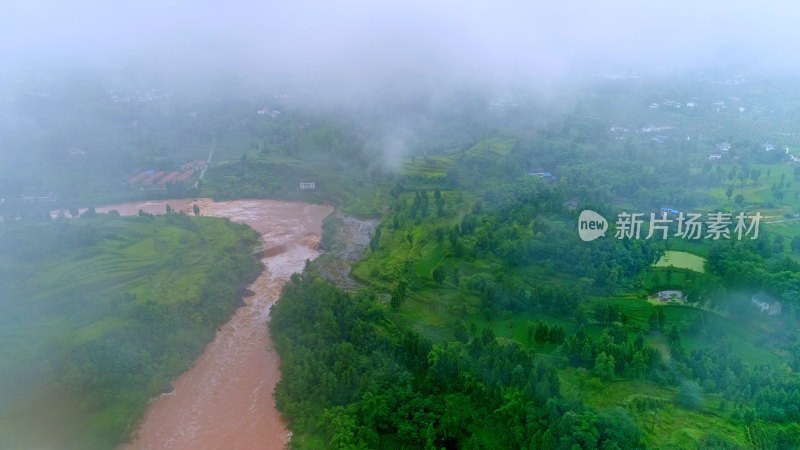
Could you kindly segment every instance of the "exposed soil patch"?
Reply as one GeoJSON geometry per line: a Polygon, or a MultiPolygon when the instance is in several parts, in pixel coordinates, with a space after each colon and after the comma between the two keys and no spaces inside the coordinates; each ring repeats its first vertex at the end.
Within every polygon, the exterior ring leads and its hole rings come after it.
{"type": "Polygon", "coordinates": [[[334,238],[332,248],[326,250],[326,256],[319,266],[321,274],[327,279],[335,283],[338,287],[351,292],[356,290],[361,286],[358,282],[350,277],[351,263],[359,260],[363,255],[369,243],[375,228],[379,224],[379,219],[361,219],[351,216],[347,216],[337,213],[337,217],[341,224],[334,238]]]}

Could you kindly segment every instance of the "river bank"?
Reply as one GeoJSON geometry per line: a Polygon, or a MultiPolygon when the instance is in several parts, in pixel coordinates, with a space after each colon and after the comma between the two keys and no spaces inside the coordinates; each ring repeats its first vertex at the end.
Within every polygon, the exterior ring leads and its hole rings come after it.
{"type": "Polygon", "coordinates": [[[273,390],[280,377],[279,359],[272,346],[266,324],[269,319],[269,308],[278,299],[283,285],[292,274],[303,270],[306,260],[316,258],[320,253],[317,248],[322,232],[322,220],[334,211],[332,206],[265,200],[241,200],[216,203],[208,199],[180,199],[120,204],[97,208],[98,212],[118,211],[122,215],[134,215],[141,211],[156,214],[165,213],[167,204],[174,210],[193,214],[194,205],[198,205],[201,215],[228,218],[232,221],[247,224],[261,234],[263,273],[247,288],[254,293],[245,299],[246,305],[236,311],[229,321],[218,330],[216,336],[190,369],[174,380],[172,392],[160,396],[151,403],[131,443],[123,447],[131,449],[235,448],[250,449],[279,449],[285,446],[289,436],[282,418],[275,408],[273,390]]]}

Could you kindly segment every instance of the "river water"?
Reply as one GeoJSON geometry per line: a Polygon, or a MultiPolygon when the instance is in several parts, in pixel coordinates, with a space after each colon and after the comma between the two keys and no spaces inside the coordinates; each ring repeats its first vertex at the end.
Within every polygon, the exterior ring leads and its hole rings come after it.
{"type": "Polygon", "coordinates": [[[151,403],[128,449],[282,449],[288,441],[289,433],[274,403],[273,390],[280,377],[278,356],[272,346],[267,327],[270,306],[278,299],[283,285],[292,274],[303,270],[305,261],[317,257],[323,219],[334,211],[331,206],[267,200],[241,200],[225,202],[213,202],[208,199],[180,199],[113,205],[96,209],[99,213],[116,210],[123,215],[136,215],[140,209],[150,213],[163,214],[168,203],[172,209],[192,214],[193,205],[199,205],[201,215],[223,217],[248,225],[260,233],[265,257],[261,260],[266,269],[249,288],[255,294],[245,299],[246,306],[239,308],[228,322],[219,329],[216,336],[190,369],[173,381],[174,391],[160,396],[151,403]]]}

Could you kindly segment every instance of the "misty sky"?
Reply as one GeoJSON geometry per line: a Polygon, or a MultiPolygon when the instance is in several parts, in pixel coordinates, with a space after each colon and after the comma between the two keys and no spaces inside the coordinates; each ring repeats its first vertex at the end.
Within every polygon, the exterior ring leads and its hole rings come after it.
{"type": "Polygon", "coordinates": [[[143,0],[123,2],[100,0],[55,1],[6,0],[0,20],[0,49],[5,69],[43,64],[70,65],[106,68],[135,67],[175,74],[193,74],[219,71],[255,77],[275,73],[316,77],[368,80],[392,74],[441,81],[467,79],[508,81],[520,77],[554,80],[579,71],[664,68],[676,69],[733,62],[746,67],[786,69],[798,65],[796,28],[800,18],[800,5],[794,2],[688,1],[573,1],[554,2],[493,1],[480,4],[452,1],[364,1],[318,2],[287,0],[282,2],[183,0],[177,1],[143,0]]]}

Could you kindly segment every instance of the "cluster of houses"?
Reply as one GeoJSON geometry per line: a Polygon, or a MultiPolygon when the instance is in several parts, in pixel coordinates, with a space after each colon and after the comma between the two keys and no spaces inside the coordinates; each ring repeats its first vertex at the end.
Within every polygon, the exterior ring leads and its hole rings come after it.
{"type": "Polygon", "coordinates": [[[123,184],[164,187],[170,182],[175,182],[182,183],[189,179],[198,171],[202,171],[206,167],[206,162],[202,160],[195,160],[183,164],[176,170],[169,172],[152,169],[139,173],[123,184]]]}
{"type": "Polygon", "coordinates": [[[660,145],[663,145],[669,139],[668,136],[664,135],[655,135],[649,139],[649,142],[660,145]]]}
{"type": "MultiPolygon", "coordinates": [[[[718,160],[722,160],[724,155],[731,150],[731,144],[726,141],[716,144],[716,147],[718,151],[714,153],[709,154],[708,159],[712,161],[718,160]]],[[[789,158],[793,162],[800,162],[800,157],[797,157],[790,153],[790,150],[788,146],[783,146],[784,152],[789,158]]],[[[765,152],[771,152],[776,150],[776,146],[771,143],[767,142],[762,144],[765,152]]]]}
{"type": "MultiPolygon", "coordinates": [[[[648,124],[639,129],[635,130],[635,133],[647,134],[661,132],[676,128],[672,126],[657,126],[652,124],[648,124]]],[[[633,131],[625,126],[612,126],[611,130],[617,140],[625,140],[627,135],[633,131]]],[[[668,136],[659,134],[648,139],[649,142],[657,144],[664,144],[669,138],[668,136]]]]}
{"type": "Polygon", "coordinates": [[[151,89],[144,92],[138,92],[128,95],[122,94],[113,89],[106,92],[114,103],[140,103],[161,100],[171,97],[172,94],[169,92],[161,91],[157,89],[151,89]]]}
{"type": "Polygon", "coordinates": [[[626,135],[630,133],[632,131],[628,128],[623,126],[612,126],[611,128],[611,132],[615,135],[615,139],[618,140],[624,140],[626,139],[626,135]]]}
{"type": "MultiPolygon", "coordinates": [[[[652,102],[647,106],[651,109],[658,109],[662,108],[676,109],[693,110],[699,107],[696,97],[692,97],[691,101],[684,103],[669,99],[665,100],[660,103],[656,102],[652,102]]],[[[718,101],[711,103],[711,110],[718,113],[727,108],[726,101],[718,101]]],[[[742,100],[738,97],[730,97],[730,100],[735,103],[742,100]]],[[[747,109],[741,105],[737,108],[739,112],[743,112],[747,109]]]]}
{"type": "Polygon", "coordinates": [[[298,184],[298,190],[315,190],[316,188],[316,183],[314,182],[301,182],[299,183],[298,184]]]}
{"type": "Polygon", "coordinates": [[[528,171],[528,176],[533,176],[541,178],[550,184],[555,183],[556,179],[556,178],[551,172],[545,171],[528,171]]]}
{"type": "MultiPolygon", "coordinates": [[[[615,125],[609,128],[611,132],[617,140],[625,140],[630,133],[643,134],[655,133],[673,129],[675,128],[671,126],[657,126],[652,124],[648,124],[638,129],[632,129],[625,126],[615,125]]],[[[716,144],[716,151],[707,154],[707,159],[711,161],[719,161],[725,159],[725,155],[733,148],[729,142],[724,141],[716,144]]],[[[666,143],[670,138],[669,136],[658,134],[647,139],[649,142],[660,145],[666,143]]],[[[783,146],[784,151],[792,162],[800,162],[800,157],[791,154],[788,146],[783,146]]],[[[770,152],[774,151],[779,147],[769,142],[764,142],[762,145],[765,152],[770,152]]],[[[740,159],[739,157],[733,157],[734,161],[740,159]]],[[[687,136],[686,141],[691,140],[691,137],[687,136]]],[[[528,174],[533,175],[533,173],[528,174]]]]}
{"type": "MultiPolygon", "coordinates": [[[[726,102],[722,101],[718,101],[720,102],[714,102],[712,106],[714,111],[718,113],[727,108],[726,102]]],[[[740,112],[745,112],[746,108],[742,106],[740,106],[736,109],[740,112]]],[[[738,102],[740,99],[737,97],[732,97],[733,102],[738,102]]]]}
{"type": "Polygon", "coordinates": [[[671,126],[656,126],[652,124],[648,124],[641,128],[641,132],[644,133],[648,133],[659,132],[669,130],[675,128],[671,126]]]}
{"type": "Polygon", "coordinates": [[[678,290],[662,290],[651,296],[651,298],[656,298],[660,302],[684,302],[685,298],[682,291],[678,290]]]}
{"type": "Polygon", "coordinates": [[[798,157],[796,156],[791,153],[788,146],[785,147],[785,152],[789,157],[792,162],[800,162],[800,157],[798,157]]]}
{"type": "Polygon", "coordinates": [[[727,86],[736,86],[742,84],[746,82],[746,78],[745,78],[741,76],[736,76],[738,77],[721,80],[716,81],[717,84],[727,86]]]}
{"type": "Polygon", "coordinates": [[[678,102],[674,100],[665,100],[661,104],[654,102],[649,105],[649,109],[659,109],[662,105],[667,108],[679,109],[683,108],[690,109],[694,109],[697,105],[696,101],[692,101],[685,103],[678,102]]]}
{"type": "Polygon", "coordinates": [[[718,161],[723,159],[723,154],[731,150],[731,144],[726,141],[717,144],[716,147],[718,151],[710,154],[709,153],[708,160],[713,161],[718,161]]]}
{"type": "Polygon", "coordinates": [[[259,110],[258,109],[257,114],[263,116],[268,115],[272,118],[276,118],[282,113],[278,110],[271,110],[268,108],[263,108],[259,110]]]}
{"type": "MultiPolygon", "coordinates": [[[[754,294],[751,299],[751,303],[763,313],[767,313],[769,315],[780,315],[782,312],[782,305],[780,301],[776,301],[765,294],[754,294]]],[[[663,290],[649,296],[650,298],[662,302],[675,303],[673,302],[681,303],[685,302],[685,296],[681,290],[663,290]]]]}

